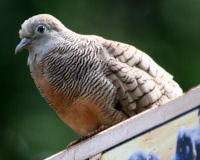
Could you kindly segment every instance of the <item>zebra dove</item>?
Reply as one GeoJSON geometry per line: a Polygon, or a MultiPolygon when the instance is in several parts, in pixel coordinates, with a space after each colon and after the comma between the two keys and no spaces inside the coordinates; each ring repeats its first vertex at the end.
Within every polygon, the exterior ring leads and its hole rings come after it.
{"type": "Polygon", "coordinates": [[[102,126],[111,126],[143,111],[148,109],[157,107],[183,94],[182,90],[174,80],[172,76],[157,64],[146,54],[130,45],[105,39],[101,37],[93,35],[84,35],[78,34],[66,28],[59,20],[52,16],[47,14],[40,14],[30,18],[23,23],[19,32],[21,40],[15,50],[15,54],[25,48],[29,50],[28,64],[30,68],[30,71],[36,85],[39,89],[42,95],[57,113],[60,118],[75,131],[80,135],[84,136],[102,126]]]}

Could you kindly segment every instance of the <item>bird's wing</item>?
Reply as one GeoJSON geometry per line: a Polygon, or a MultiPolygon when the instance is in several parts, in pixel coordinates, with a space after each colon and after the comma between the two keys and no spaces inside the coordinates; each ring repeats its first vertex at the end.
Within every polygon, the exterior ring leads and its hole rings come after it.
{"type": "Polygon", "coordinates": [[[109,66],[109,71],[106,75],[117,88],[117,95],[119,100],[122,105],[124,111],[130,116],[131,116],[148,108],[153,106],[155,104],[159,104],[161,100],[161,99],[167,101],[167,96],[163,95],[162,91],[150,75],[142,70],[136,67],[131,67],[126,64],[119,61],[113,58],[109,60],[108,68],[109,66]]]}
{"type": "Polygon", "coordinates": [[[182,95],[182,91],[178,84],[174,81],[172,76],[162,68],[153,61],[148,55],[132,46],[118,42],[102,39],[104,38],[99,38],[99,42],[102,44],[103,48],[101,53],[108,65],[109,70],[108,77],[118,88],[118,97],[121,103],[125,110],[132,110],[136,113],[149,107],[156,106],[160,105],[178,96],[182,95]]]}

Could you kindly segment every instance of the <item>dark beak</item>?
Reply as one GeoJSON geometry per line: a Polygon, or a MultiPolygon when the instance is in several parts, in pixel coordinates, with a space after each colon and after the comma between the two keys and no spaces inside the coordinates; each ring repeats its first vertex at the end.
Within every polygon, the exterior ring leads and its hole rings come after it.
{"type": "Polygon", "coordinates": [[[34,38],[23,38],[20,42],[15,49],[15,54],[16,54],[21,51],[27,46],[30,45],[33,39],[34,38]]]}

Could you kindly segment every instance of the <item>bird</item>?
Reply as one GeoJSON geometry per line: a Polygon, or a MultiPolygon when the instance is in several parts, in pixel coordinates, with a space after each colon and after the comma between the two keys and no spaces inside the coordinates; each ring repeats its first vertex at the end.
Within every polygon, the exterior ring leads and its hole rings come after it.
{"type": "Polygon", "coordinates": [[[24,49],[29,50],[28,63],[31,75],[35,83],[41,94],[64,122],[81,136],[85,136],[102,127],[102,126],[109,127],[151,108],[156,108],[183,94],[183,92],[178,83],[173,80],[173,76],[166,71],[155,62],[150,56],[131,45],[120,42],[109,40],[99,36],[93,35],[87,35],[79,34],[65,27],[60,20],[49,14],[40,14],[31,17],[23,22],[19,31],[19,35],[21,40],[15,49],[15,55],[24,49]]]}

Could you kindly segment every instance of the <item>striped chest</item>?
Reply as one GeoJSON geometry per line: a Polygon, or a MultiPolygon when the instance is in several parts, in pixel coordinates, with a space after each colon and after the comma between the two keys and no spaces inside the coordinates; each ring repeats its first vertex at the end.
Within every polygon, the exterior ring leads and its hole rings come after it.
{"type": "Polygon", "coordinates": [[[53,108],[54,108],[58,115],[63,121],[65,123],[69,126],[75,131],[81,135],[86,135],[90,132],[96,129],[100,126],[100,124],[104,123],[105,119],[101,111],[101,107],[86,98],[78,98],[76,101],[72,102],[65,96],[64,97],[62,93],[58,93],[54,87],[48,82],[48,78],[44,76],[39,77],[41,78],[35,78],[35,82],[38,87],[39,87],[42,94],[53,108]]]}
{"type": "Polygon", "coordinates": [[[60,118],[69,126],[74,130],[81,135],[86,135],[90,132],[98,128],[101,124],[110,125],[114,123],[113,119],[108,118],[108,116],[102,113],[102,107],[107,105],[111,106],[113,104],[115,92],[114,86],[112,85],[110,81],[105,78],[102,73],[99,66],[95,66],[97,63],[91,63],[83,61],[80,60],[78,64],[74,59],[68,61],[61,57],[49,57],[49,59],[45,59],[41,62],[35,65],[36,69],[40,74],[37,74],[38,72],[32,72],[32,76],[34,80],[36,85],[39,89],[42,95],[53,108],[57,113],[60,118]]]}

